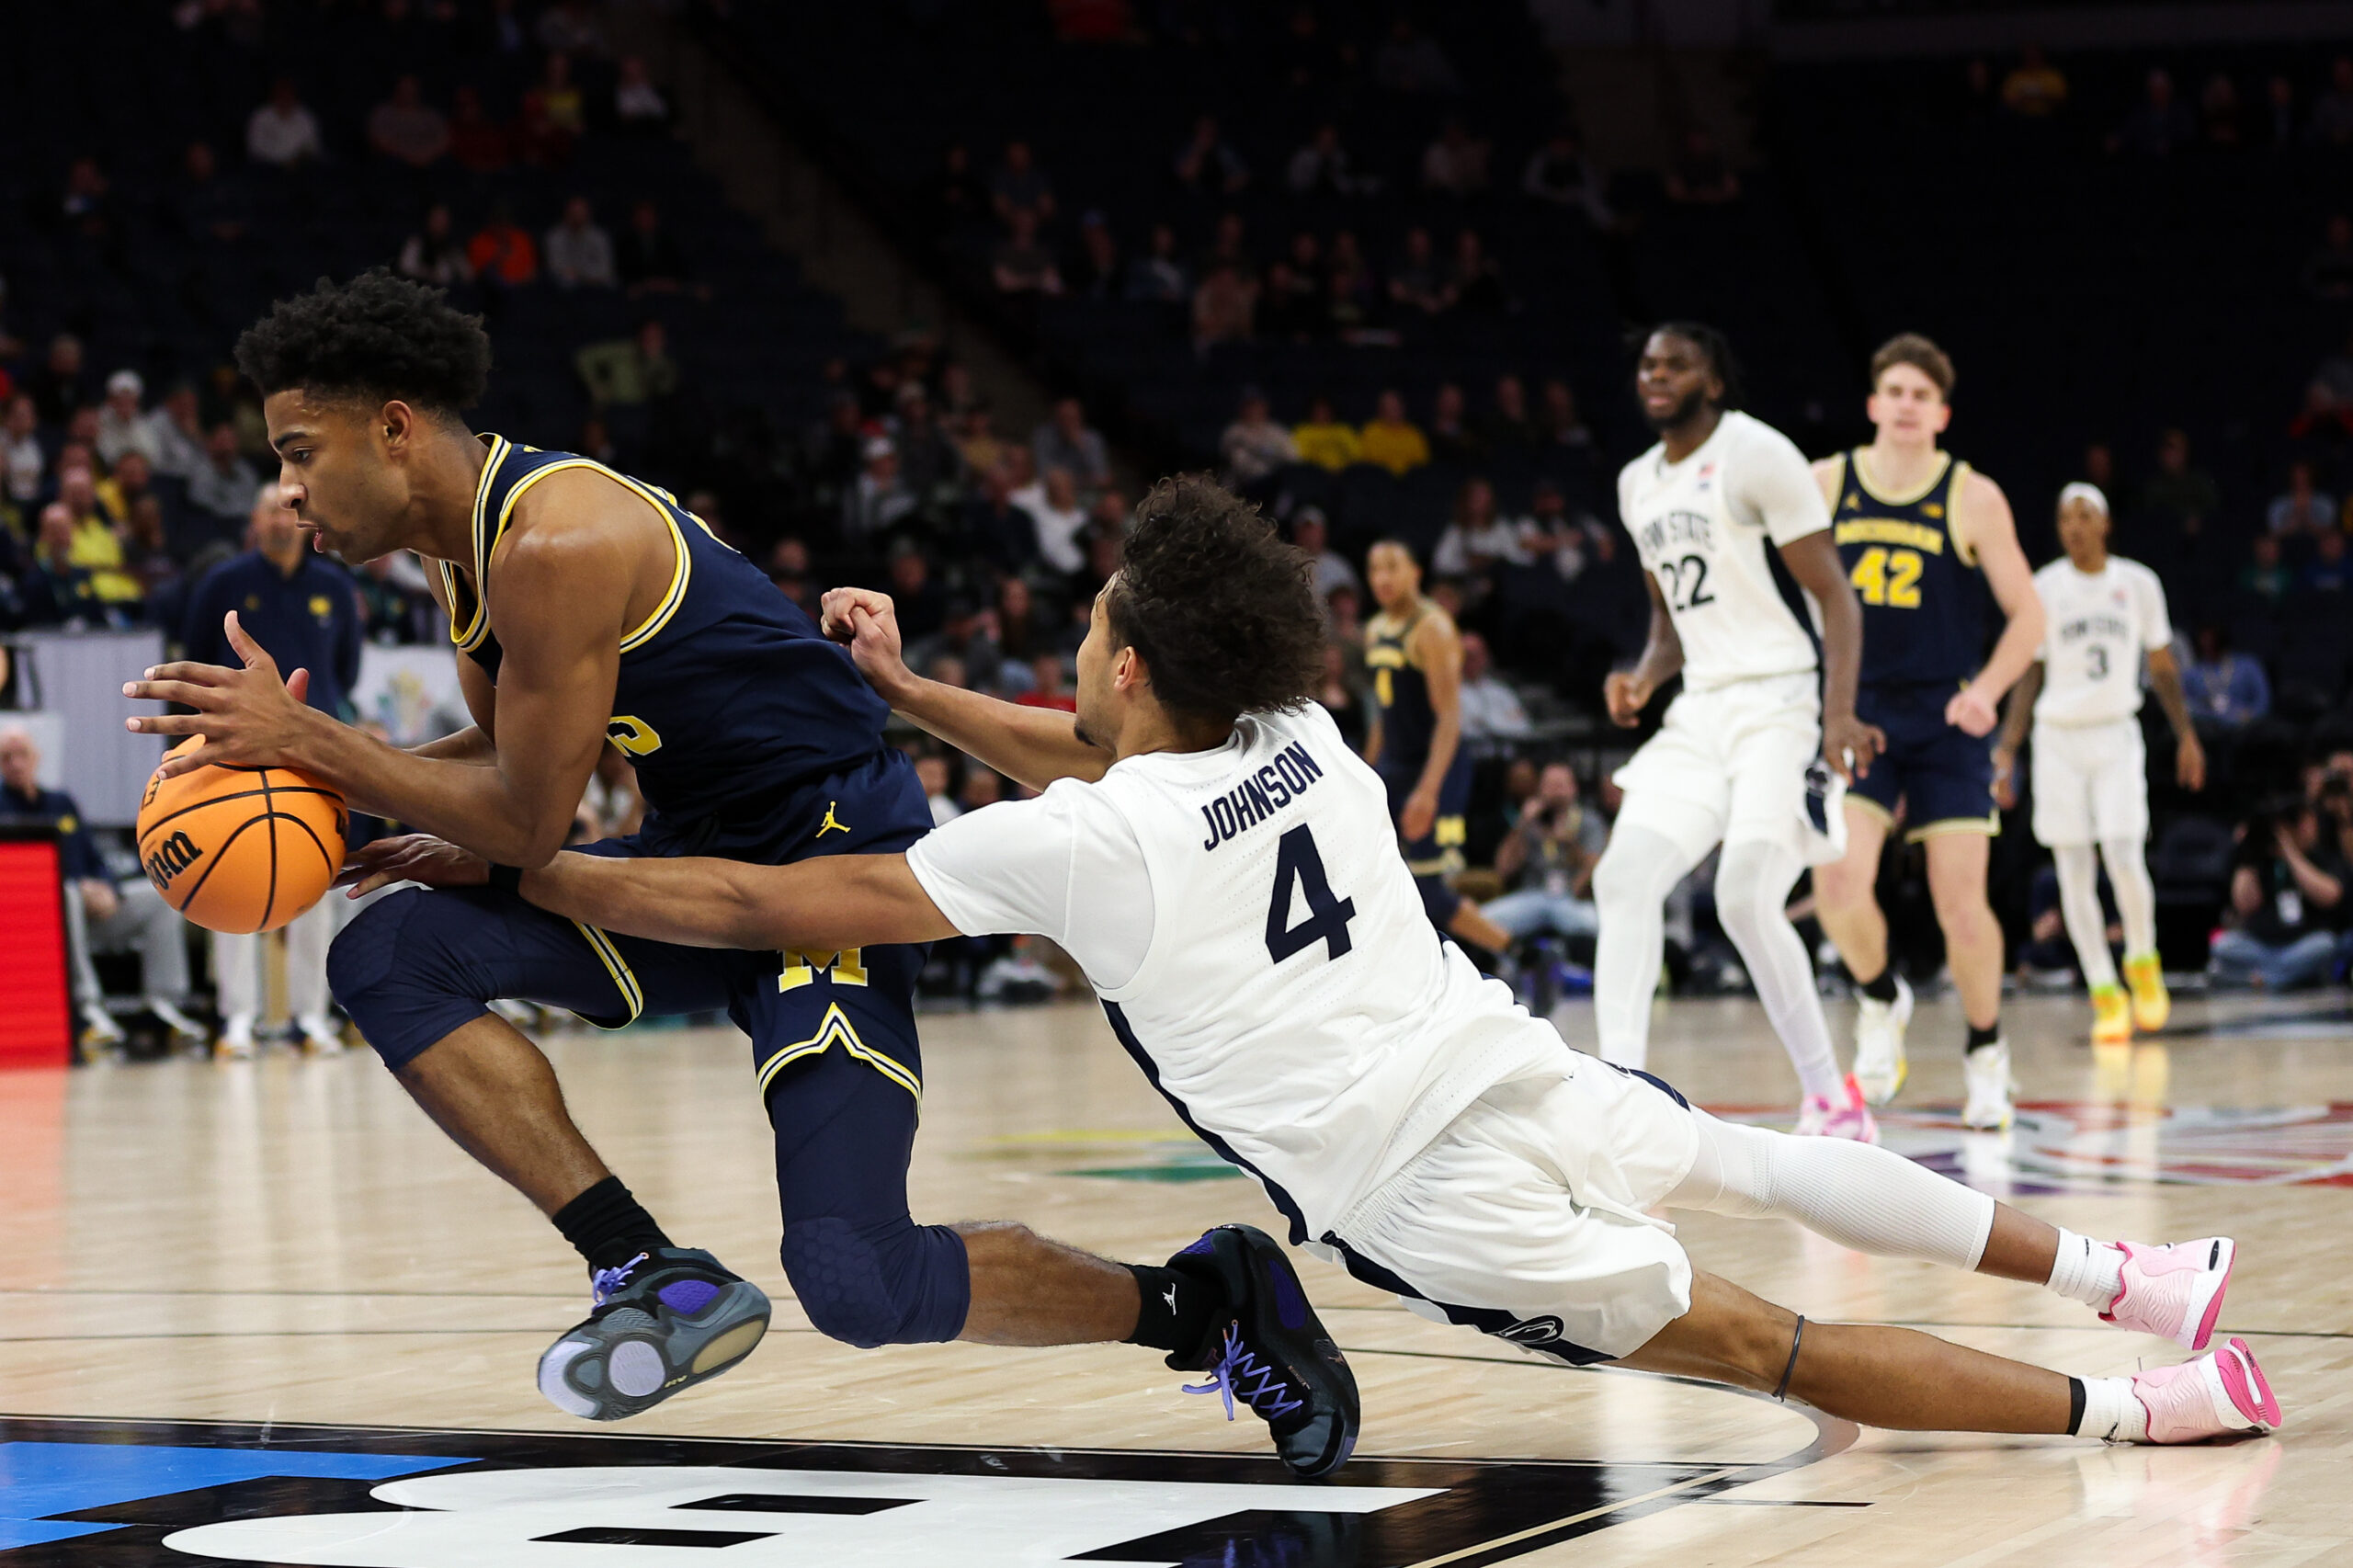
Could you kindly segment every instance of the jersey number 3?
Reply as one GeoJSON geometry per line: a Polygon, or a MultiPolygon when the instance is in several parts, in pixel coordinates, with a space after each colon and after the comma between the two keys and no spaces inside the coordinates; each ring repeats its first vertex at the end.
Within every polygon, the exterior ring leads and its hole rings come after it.
{"type": "Polygon", "coordinates": [[[1274,885],[1266,930],[1266,943],[1272,960],[1278,964],[1320,940],[1326,944],[1325,960],[1336,960],[1350,951],[1353,943],[1347,927],[1356,912],[1352,899],[1335,899],[1327,874],[1308,824],[1302,824],[1286,831],[1279,841],[1274,885]],[[1297,926],[1290,925],[1294,883],[1306,905],[1309,917],[1297,926]]]}

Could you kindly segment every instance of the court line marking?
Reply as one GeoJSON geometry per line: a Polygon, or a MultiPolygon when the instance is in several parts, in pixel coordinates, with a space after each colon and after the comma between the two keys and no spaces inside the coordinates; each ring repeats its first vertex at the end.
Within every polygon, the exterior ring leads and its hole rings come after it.
{"type": "Polygon", "coordinates": [[[1739,1468],[1728,1468],[1532,1527],[1517,1532],[1415,1562],[1410,1568],[1435,1568],[1488,1552],[1532,1541],[1535,1537],[1545,1536],[1609,1514],[1662,1499],[1741,1473],[1739,1468]]]}

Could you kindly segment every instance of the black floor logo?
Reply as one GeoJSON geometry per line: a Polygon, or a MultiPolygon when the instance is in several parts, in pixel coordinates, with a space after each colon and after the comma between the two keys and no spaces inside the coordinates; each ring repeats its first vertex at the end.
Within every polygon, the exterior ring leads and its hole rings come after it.
{"type": "Polygon", "coordinates": [[[1783,1467],[1357,1460],[1330,1482],[1299,1483],[1273,1459],[1143,1453],[159,1423],[0,1419],[0,1568],[150,1568],[178,1562],[307,1564],[325,1568],[509,1568],[513,1563],[610,1568],[677,1562],[676,1548],[724,1550],[730,1568],[854,1561],[870,1568],[1020,1568],[1056,1562],[1249,1564],[1270,1568],[1397,1568],[1438,1558],[1475,1568],[1655,1508],[1696,1500],[1783,1467]]]}

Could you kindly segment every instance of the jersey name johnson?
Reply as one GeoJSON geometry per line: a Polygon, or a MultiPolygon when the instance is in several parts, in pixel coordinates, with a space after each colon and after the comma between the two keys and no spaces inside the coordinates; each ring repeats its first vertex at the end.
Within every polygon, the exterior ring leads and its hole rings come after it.
{"type": "Polygon", "coordinates": [[[1323,768],[1301,744],[1293,742],[1240,783],[1200,809],[1210,835],[1202,845],[1203,851],[1211,851],[1262,823],[1293,801],[1323,775],[1323,768]]]}

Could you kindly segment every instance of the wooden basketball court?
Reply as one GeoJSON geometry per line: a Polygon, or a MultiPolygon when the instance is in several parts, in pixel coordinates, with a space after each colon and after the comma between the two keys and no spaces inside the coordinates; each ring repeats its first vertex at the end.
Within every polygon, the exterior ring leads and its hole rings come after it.
{"type": "MultiPolygon", "coordinates": [[[[2157,1241],[2227,1231],[2244,1248],[2222,1327],[2256,1346],[2289,1416],[2278,1437],[2182,1450],[1867,1432],[1753,1397],[1611,1370],[1574,1371],[1472,1333],[1432,1324],[1308,1257],[1302,1269],[1363,1385],[1364,1440],[1338,1485],[1292,1487],[1249,1418],[1232,1426],[1149,1353],[1120,1346],[1036,1352],[947,1346],[854,1351],[810,1332],[782,1281],[767,1130],[733,1031],[657,1029],[553,1036],[549,1048],[588,1135],[681,1242],[710,1247],[777,1297],[779,1329],[745,1368],[620,1428],[562,1417],[533,1389],[538,1352],[585,1309],[581,1268],[543,1221],[444,1141],[369,1055],[0,1074],[0,1566],[239,1561],[402,1565],[1038,1562],[1760,1564],[2319,1563],[2353,1562],[2353,1298],[2342,1260],[2353,1198],[2353,1017],[2334,994],[2183,1006],[2164,1039],[2097,1058],[2080,1043],[2088,1011],[2075,999],[2014,1000],[2008,1016],[2027,1112],[2006,1139],[1959,1131],[1958,1013],[1927,1006],[1912,1028],[1914,1074],[1887,1141],[1927,1163],[2088,1234],[2157,1241]]],[[[1093,1008],[930,1017],[925,1120],[913,1186],[920,1219],[1007,1217],[1116,1257],[1155,1261],[1222,1219],[1277,1225],[1266,1200],[1195,1143],[1131,1065],[1093,1008]]],[[[1856,1256],[1789,1226],[1690,1216],[1681,1232],[1697,1261],[1810,1315],[1895,1321],[2084,1375],[2181,1358],[2036,1289],[1856,1256]]],[[[1711,1108],[1787,1119],[1794,1081],[1753,1003],[1666,1006],[1651,1066],[1711,1108]]],[[[1590,1013],[1572,1005],[1558,1018],[1572,1041],[1590,1040],[1590,1013]]]]}

